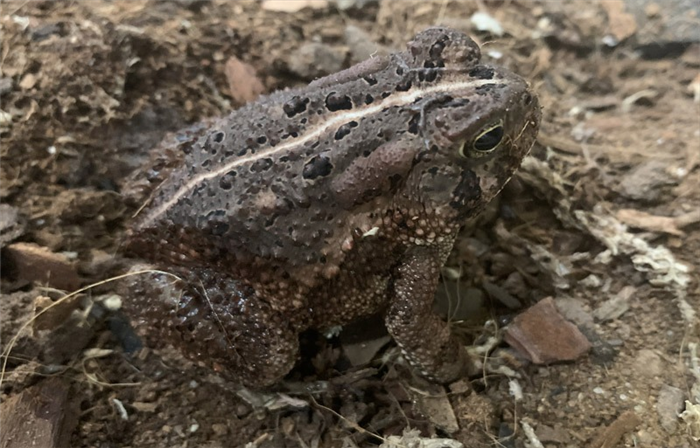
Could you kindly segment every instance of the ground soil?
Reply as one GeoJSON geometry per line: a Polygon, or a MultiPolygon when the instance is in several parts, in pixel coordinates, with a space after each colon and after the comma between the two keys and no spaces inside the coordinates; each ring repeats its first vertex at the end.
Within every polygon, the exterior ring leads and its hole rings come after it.
{"type": "MultiPolygon", "coordinates": [[[[692,364],[692,346],[700,342],[698,262],[700,255],[700,51],[697,43],[671,41],[610,2],[458,2],[445,0],[361,2],[346,10],[324,2],[298,11],[274,11],[274,3],[182,0],[170,2],[97,1],[71,2],[3,2],[0,17],[2,32],[1,116],[3,229],[2,344],[5,367],[2,385],[3,403],[52,376],[61,378],[77,411],[68,447],[369,446],[412,428],[425,437],[449,437],[468,446],[535,447],[534,436],[546,447],[700,447],[690,425],[677,417],[688,401],[700,400],[700,373],[692,364]],[[464,232],[447,267],[444,284],[470,311],[451,310],[454,330],[479,346],[495,336],[490,362],[501,371],[441,388],[413,377],[389,344],[364,365],[355,365],[343,354],[353,343],[306,334],[304,358],[283,385],[268,391],[241,391],[214,372],[186,360],[173,349],[156,345],[136,351],[139,341],[127,328],[113,305],[127,292],[110,282],[81,293],[62,314],[21,327],[37,314],[39,303],[51,303],[64,295],[50,283],[15,271],[9,244],[28,241],[64,257],[85,286],[125,272],[133,262],[118,255],[125,228],[138,205],[126,199],[129,175],[149,160],[149,151],[170,132],[239,107],[258,82],[266,92],[304,84],[337,64],[346,68],[369,43],[384,49],[400,49],[414,33],[434,24],[446,24],[471,34],[482,46],[486,57],[527,77],[539,93],[544,115],[541,135],[529,161],[487,213],[464,232]],[[577,324],[594,346],[589,354],[572,362],[538,366],[526,361],[501,341],[501,329],[516,315],[550,295],[564,315],[577,324]],[[299,47],[319,43],[327,56],[312,59],[313,70],[304,71],[293,64],[299,47]],[[506,32],[479,31],[469,17],[480,9],[495,18],[506,32]],[[237,78],[225,69],[232,57],[255,69],[237,78]],[[368,33],[361,43],[347,37],[349,25],[368,33]]],[[[658,22],[665,20],[665,8],[650,4],[642,14],[658,22]]]]}

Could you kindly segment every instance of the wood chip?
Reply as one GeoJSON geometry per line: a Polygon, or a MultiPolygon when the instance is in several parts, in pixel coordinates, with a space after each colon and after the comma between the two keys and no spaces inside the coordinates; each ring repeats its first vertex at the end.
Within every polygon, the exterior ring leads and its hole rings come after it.
{"type": "Polygon", "coordinates": [[[44,284],[61,290],[72,291],[78,288],[80,284],[80,279],[73,266],[66,256],[52,252],[47,248],[31,243],[22,242],[9,245],[5,250],[9,266],[15,278],[22,280],[44,284]]]}
{"type": "Polygon", "coordinates": [[[679,228],[700,222],[700,210],[693,211],[676,217],[669,217],[652,215],[643,211],[634,209],[621,209],[616,213],[616,218],[628,226],[654,232],[665,233],[683,237],[684,232],[679,228]]]}
{"type": "Polygon", "coordinates": [[[446,391],[443,386],[435,384],[426,384],[422,386],[420,391],[409,387],[409,392],[415,404],[417,410],[429,419],[431,423],[440,428],[449,434],[459,431],[459,425],[446,391]]]}
{"type": "Polygon", "coordinates": [[[78,421],[77,395],[70,393],[70,386],[62,379],[55,377],[43,381],[9,398],[2,404],[0,412],[2,423],[0,430],[0,448],[20,448],[31,447],[54,448],[69,448],[71,436],[78,421]]]}
{"type": "Polygon", "coordinates": [[[620,415],[616,420],[601,432],[587,448],[614,448],[618,446],[622,438],[625,434],[634,430],[641,422],[641,420],[634,411],[630,410],[620,415]]]}

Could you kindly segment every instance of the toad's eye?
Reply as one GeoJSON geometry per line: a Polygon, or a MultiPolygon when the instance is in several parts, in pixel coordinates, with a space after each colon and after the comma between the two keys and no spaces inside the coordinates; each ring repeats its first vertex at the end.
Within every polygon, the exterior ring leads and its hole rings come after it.
{"type": "Polygon", "coordinates": [[[483,131],[475,140],[473,146],[474,149],[481,152],[489,152],[495,149],[500,143],[504,134],[503,125],[499,123],[483,131]]]}
{"type": "Polygon", "coordinates": [[[484,128],[473,141],[465,141],[460,149],[460,154],[464,157],[481,157],[495,150],[500,144],[504,135],[503,123],[500,121],[484,128]]]}

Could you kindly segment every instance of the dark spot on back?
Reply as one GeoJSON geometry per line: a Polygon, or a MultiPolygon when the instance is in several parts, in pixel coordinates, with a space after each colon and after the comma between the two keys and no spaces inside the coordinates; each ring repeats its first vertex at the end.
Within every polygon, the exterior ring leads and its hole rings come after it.
{"type": "Polygon", "coordinates": [[[500,83],[498,84],[486,84],[476,87],[475,90],[479,95],[485,95],[494,91],[501,89],[506,86],[505,85],[505,84],[500,83]]]}
{"type": "Polygon", "coordinates": [[[289,138],[290,137],[294,138],[298,137],[298,132],[294,131],[280,135],[282,140],[289,138]]]}
{"type": "Polygon", "coordinates": [[[371,94],[366,94],[364,101],[367,105],[372,103],[373,101],[374,103],[374,99],[371,94]]]}
{"type": "Polygon", "coordinates": [[[437,79],[438,75],[438,70],[432,69],[426,69],[424,70],[420,70],[418,74],[418,77],[420,81],[430,82],[434,82],[437,79]]]}
{"type": "Polygon", "coordinates": [[[482,66],[478,66],[469,71],[469,76],[480,79],[492,79],[494,75],[494,69],[489,67],[482,66]]]}
{"type": "Polygon", "coordinates": [[[416,114],[409,120],[408,131],[410,133],[416,135],[419,133],[420,115],[421,114],[416,114]]]}
{"type": "Polygon", "coordinates": [[[367,75],[362,79],[366,82],[371,86],[377,84],[378,81],[377,80],[374,75],[370,74],[371,75],[367,75]]]}
{"type": "Polygon", "coordinates": [[[352,128],[354,128],[358,126],[358,124],[355,120],[350,122],[346,123],[339,127],[334,136],[335,140],[340,140],[342,139],[350,133],[352,128]]]}
{"type": "Polygon", "coordinates": [[[219,236],[224,234],[228,232],[230,226],[228,223],[224,222],[216,222],[211,224],[211,233],[216,236],[219,236]]]}
{"type": "Polygon", "coordinates": [[[214,134],[213,138],[214,142],[219,143],[221,143],[223,140],[225,136],[224,132],[218,131],[214,134]]]}
{"type": "Polygon", "coordinates": [[[319,177],[324,177],[331,173],[333,166],[327,156],[323,154],[319,154],[311,159],[304,165],[302,173],[303,178],[306,179],[313,180],[319,177]]]}
{"type": "Polygon", "coordinates": [[[225,176],[220,178],[219,183],[219,187],[224,190],[226,190],[226,191],[231,189],[233,185],[230,180],[231,179],[227,179],[225,176]]]}
{"type": "Polygon", "coordinates": [[[210,212],[203,217],[204,221],[204,225],[208,227],[210,231],[213,235],[221,235],[227,232],[230,228],[229,223],[225,221],[226,215],[226,211],[221,209],[217,209],[210,212]]]}
{"type": "Polygon", "coordinates": [[[219,185],[221,189],[226,190],[230,190],[233,186],[237,173],[235,170],[231,170],[221,177],[219,181],[219,185]]]}
{"type": "Polygon", "coordinates": [[[334,112],[340,110],[349,110],[353,108],[352,102],[349,96],[345,95],[339,95],[335,92],[331,92],[326,98],[325,103],[326,107],[329,111],[334,112]]]}
{"type": "Polygon", "coordinates": [[[398,83],[395,89],[397,90],[395,91],[408,91],[412,86],[412,82],[410,79],[406,79],[398,83]]]}
{"type": "Polygon", "coordinates": [[[448,102],[443,106],[445,107],[460,107],[465,106],[470,103],[470,100],[466,98],[460,98],[456,99],[453,99],[448,102]]]}
{"type": "Polygon", "coordinates": [[[378,137],[383,140],[387,141],[391,140],[394,136],[394,131],[390,128],[384,127],[377,133],[377,137],[378,137]]]}
{"type": "Polygon", "coordinates": [[[449,39],[447,35],[443,35],[432,45],[429,51],[429,55],[432,60],[440,60],[442,57],[442,53],[445,48],[445,44],[449,39]]]}
{"type": "Polygon", "coordinates": [[[261,136],[257,138],[257,143],[261,145],[265,144],[267,142],[267,138],[265,136],[261,136]]]}
{"type": "Polygon", "coordinates": [[[270,158],[263,158],[265,159],[260,159],[255,161],[250,167],[250,171],[256,173],[262,172],[268,170],[274,163],[272,159],[270,158]]]}
{"type": "Polygon", "coordinates": [[[283,110],[289,119],[296,115],[305,111],[309,102],[309,98],[301,98],[296,96],[287,101],[283,106],[283,110]]]}
{"type": "Polygon", "coordinates": [[[277,218],[277,215],[273,215],[265,220],[264,225],[264,226],[268,228],[273,226],[277,218]]]}

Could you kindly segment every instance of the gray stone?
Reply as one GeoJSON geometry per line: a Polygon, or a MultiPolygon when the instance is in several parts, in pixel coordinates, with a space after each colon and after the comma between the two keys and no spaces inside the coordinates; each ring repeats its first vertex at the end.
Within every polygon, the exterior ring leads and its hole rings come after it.
{"type": "Polygon", "coordinates": [[[289,69],[294,73],[304,79],[310,80],[340,71],[344,65],[346,54],[346,50],[329,46],[325,44],[316,42],[312,42],[303,45],[289,57],[289,69]]]}
{"type": "Polygon", "coordinates": [[[684,406],[684,394],[682,390],[675,387],[663,384],[660,389],[657,400],[656,408],[659,418],[659,422],[666,432],[672,434],[676,432],[678,424],[678,417],[684,406]]]}
{"type": "Polygon", "coordinates": [[[649,44],[661,42],[676,42],[681,43],[700,42],[700,27],[697,23],[700,19],[700,3],[696,0],[625,0],[626,10],[633,15],[637,23],[637,28],[644,31],[637,33],[637,41],[641,44],[649,44]]]}

